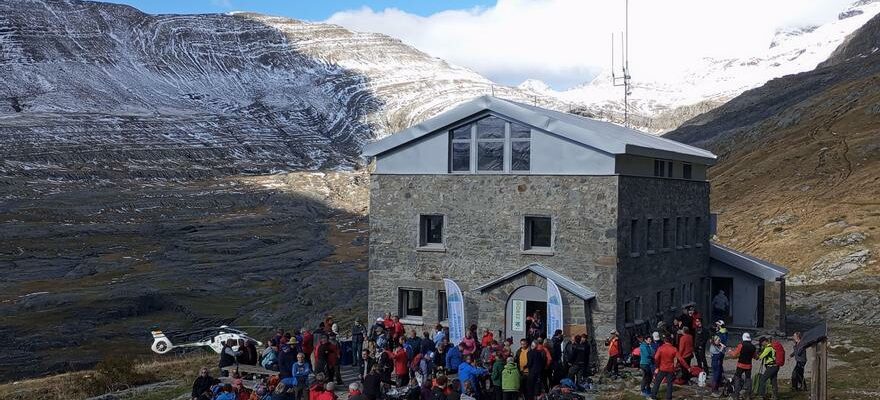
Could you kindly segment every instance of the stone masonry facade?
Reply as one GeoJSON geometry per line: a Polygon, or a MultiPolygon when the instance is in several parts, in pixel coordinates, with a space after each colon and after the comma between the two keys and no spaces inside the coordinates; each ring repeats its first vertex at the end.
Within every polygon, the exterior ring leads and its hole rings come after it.
{"type": "Polygon", "coordinates": [[[370,230],[369,312],[371,317],[398,310],[398,288],[423,289],[423,323],[430,326],[437,322],[437,291],[443,289],[442,278],[452,278],[459,284],[465,296],[465,322],[495,329],[505,329],[505,306],[510,293],[530,279],[538,286],[546,287],[543,278],[528,275],[517,277],[482,294],[472,289],[535,262],[574,280],[598,294],[589,306],[563,290],[567,324],[574,321],[587,324],[593,330],[604,331],[616,326],[617,200],[617,176],[455,175],[376,175],[371,181],[370,230]],[[527,215],[550,216],[553,221],[553,255],[535,255],[522,251],[523,218],[527,215]],[[419,214],[444,214],[445,251],[417,251],[419,214]]]}

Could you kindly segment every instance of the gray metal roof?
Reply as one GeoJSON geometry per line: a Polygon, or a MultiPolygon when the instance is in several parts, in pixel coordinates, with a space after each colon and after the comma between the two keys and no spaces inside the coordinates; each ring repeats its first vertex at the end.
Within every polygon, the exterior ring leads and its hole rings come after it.
{"type": "Polygon", "coordinates": [[[368,157],[376,156],[442,129],[451,127],[457,122],[482,112],[490,111],[576,142],[610,154],[630,154],[650,157],[667,158],[710,165],[715,164],[716,156],[708,151],[671,140],[641,132],[608,122],[600,121],[571,114],[542,108],[495,97],[485,95],[476,98],[414,126],[365,146],[363,154],[368,157]]]}
{"type": "Polygon", "coordinates": [[[557,284],[557,286],[584,300],[588,300],[596,297],[595,293],[576,282],[550,269],[539,264],[534,263],[527,266],[511,272],[473,289],[477,291],[483,292],[505,281],[528,271],[530,271],[546,279],[550,279],[557,284]]]}
{"type": "Polygon", "coordinates": [[[773,281],[779,278],[783,277],[789,273],[788,269],[781,267],[767,261],[756,258],[729,248],[715,242],[710,242],[710,257],[740,270],[749,274],[763,279],[769,281],[773,281]]]}

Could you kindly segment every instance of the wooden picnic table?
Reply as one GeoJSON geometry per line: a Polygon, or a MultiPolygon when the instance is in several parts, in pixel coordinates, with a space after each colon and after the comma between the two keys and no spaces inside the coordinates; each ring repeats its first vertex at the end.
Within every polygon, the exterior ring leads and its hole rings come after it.
{"type": "MultiPolygon", "coordinates": [[[[248,380],[242,379],[242,385],[246,388],[251,390],[255,390],[254,389],[259,382],[260,381],[254,380],[248,380]]],[[[230,377],[220,377],[219,379],[222,383],[227,384],[232,384],[234,380],[234,378],[230,377]]]]}
{"type": "Polygon", "coordinates": [[[245,375],[246,374],[261,376],[261,377],[265,376],[278,375],[280,372],[270,370],[260,367],[251,365],[243,364],[236,365],[232,365],[228,366],[222,368],[223,371],[227,371],[233,373],[237,371],[241,374],[245,375]]]}

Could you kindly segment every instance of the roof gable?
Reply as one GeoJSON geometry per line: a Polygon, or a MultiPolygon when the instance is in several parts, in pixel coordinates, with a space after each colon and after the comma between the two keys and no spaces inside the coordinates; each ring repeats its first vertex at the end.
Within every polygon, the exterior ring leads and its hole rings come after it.
{"type": "Polygon", "coordinates": [[[630,154],[650,157],[667,158],[710,165],[714,164],[716,156],[708,151],[656,136],[651,135],[614,124],[524,104],[489,96],[480,96],[419,124],[365,146],[363,154],[368,157],[377,156],[450,126],[483,112],[490,111],[514,120],[609,154],[630,154]]]}
{"type": "Polygon", "coordinates": [[[714,242],[710,242],[710,257],[749,274],[763,279],[769,281],[773,281],[783,277],[790,272],[788,269],[778,266],[774,264],[734,250],[714,242]]]}
{"type": "Polygon", "coordinates": [[[484,292],[508,280],[527,272],[531,272],[544,278],[552,280],[559,287],[584,300],[589,300],[597,296],[594,292],[564,276],[550,269],[539,264],[534,263],[527,266],[504,275],[473,289],[477,291],[484,292]]]}

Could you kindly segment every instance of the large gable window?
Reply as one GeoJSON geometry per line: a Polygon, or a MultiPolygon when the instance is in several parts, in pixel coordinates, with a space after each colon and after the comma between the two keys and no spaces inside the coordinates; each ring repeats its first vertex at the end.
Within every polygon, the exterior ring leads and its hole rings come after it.
{"type": "Polygon", "coordinates": [[[494,115],[490,115],[465,125],[450,130],[449,167],[449,172],[492,173],[519,172],[528,172],[531,168],[531,128],[526,125],[507,121],[494,115]]]}

